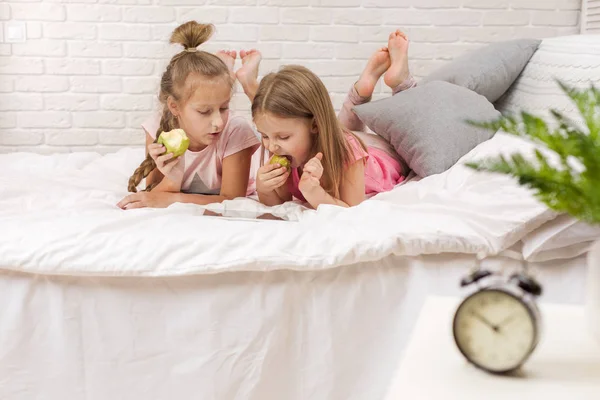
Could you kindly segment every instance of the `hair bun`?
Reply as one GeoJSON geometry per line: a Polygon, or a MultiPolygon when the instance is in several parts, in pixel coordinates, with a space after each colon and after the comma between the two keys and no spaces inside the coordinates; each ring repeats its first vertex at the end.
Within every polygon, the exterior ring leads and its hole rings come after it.
{"type": "Polygon", "coordinates": [[[195,21],[189,21],[177,27],[173,32],[170,38],[170,43],[175,44],[181,44],[186,52],[193,52],[197,51],[197,47],[204,43],[211,37],[214,32],[215,28],[213,24],[201,24],[195,21]]]}

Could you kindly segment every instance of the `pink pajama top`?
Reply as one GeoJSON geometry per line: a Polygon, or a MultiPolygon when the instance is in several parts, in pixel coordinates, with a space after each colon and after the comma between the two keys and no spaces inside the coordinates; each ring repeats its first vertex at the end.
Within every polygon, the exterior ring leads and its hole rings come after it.
{"type": "MultiPolygon", "coordinates": [[[[390,190],[403,181],[405,177],[402,174],[402,168],[399,162],[386,152],[378,148],[367,146],[367,151],[365,151],[357,140],[351,135],[346,135],[348,141],[353,152],[355,161],[363,160],[364,164],[365,184],[365,195],[372,195],[390,190]]],[[[306,201],[298,187],[300,179],[298,168],[294,168],[291,173],[292,178],[289,182],[289,191],[295,197],[303,201],[306,201]]]]}

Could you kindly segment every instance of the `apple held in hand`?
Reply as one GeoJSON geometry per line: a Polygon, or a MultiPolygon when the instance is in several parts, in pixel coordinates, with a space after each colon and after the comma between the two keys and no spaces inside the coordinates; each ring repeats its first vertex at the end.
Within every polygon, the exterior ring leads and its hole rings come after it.
{"type": "Polygon", "coordinates": [[[270,159],[269,164],[279,164],[283,167],[284,167],[290,170],[291,166],[290,160],[287,158],[288,157],[275,155],[270,159]]]}
{"type": "Polygon", "coordinates": [[[166,153],[172,153],[176,157],[183,155],[188,148],[190,143],[189,139],[185,133],[183,129],[174,129],[167,132],[162,132],[159,136],[157,143],[163,145],[166,149],[166,153]]]}

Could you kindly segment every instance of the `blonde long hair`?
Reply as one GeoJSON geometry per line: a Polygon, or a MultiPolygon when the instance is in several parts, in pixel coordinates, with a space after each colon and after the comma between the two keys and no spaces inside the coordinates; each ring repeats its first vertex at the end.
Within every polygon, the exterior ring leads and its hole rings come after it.
{"type": "MultiPolygon", "coordinates": [[[[178,128],[178,122],[167,106],[167,101],[170,96],[177,101],[186,101],[194,94],[195,87],[184,87],[187,77],[193,72],[209,78],[218,77],[225,77],[230,85],[234,83],[227,66],[220,58],[210,53],[195,48],[208,40],[214,32],[215,28],[213,24],[201,24],[195,21],[190,21],[181,25],[174,30],[170,38],[170,44],[181,44],[184,50],[173,56],[161,78],[159,100],[163,107],[163,111],[155,141],[161,132],[178,128]]],[[[138,184],[156,168],[156,164],[149,154],[129,179],[128,188],[129,192],[136,192],[138,184]]],[[[150,191],[159,183],[155,182],[144,190],[150,191]]]]}
{"type": "MultiPolygon", "coordinates": [[[[252,104],[252,114],[253,118],[265,113],[270,113],[283,118],[305,118],[314,121],[317,131],[316,139],[313,143],[312,156],[319,152],[323,153],[322,165],[324,170],[322,180],[323,188],[331,195],[336,198],[340,197],[340,188],[345,167],[354,162],[352,150],[345,135],[352,135],[366,151],[366,147],[363,142],[351,132],[343,129],[338,120],[328,92],[322,81],[311,71],[303,66],[295,65],[289,65],[284,67],[277,72],[268,74],[262,79],[252,104]]],[[[261,150],[264,156],[264,146],[261,150]]]]}

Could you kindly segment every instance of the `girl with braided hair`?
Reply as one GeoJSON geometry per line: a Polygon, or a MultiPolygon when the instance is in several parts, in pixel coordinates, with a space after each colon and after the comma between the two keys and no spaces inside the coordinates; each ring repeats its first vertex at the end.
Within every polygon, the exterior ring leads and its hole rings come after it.
{"type": "Polygon", "coordinates": [[[233,92],[234,76],[232,70],[236,55],[235,51],[221,51],[215,55],[196,48],[210,38],[215,26],[191,21],[176,28],[169,42],[183,45],[184,49],[172,58],[161,78],[159,100],[163,106],[162,113],[141,124],[146,133],[147,156],[130,178],[128,188],[131,193],[117,204],[124,210],[144,207],[166,207],[175,202],[207,204],[245,196],[253,191],[249,182],[251,158],[260,143],[252,128],[244,118],[229,115],[229,105],[233,92]],[[178,128],[184,130],[189,140],[188,150],[181,156],[175,157],[161,144],[156,143],[161,132],[167,132],[178,128]],[[137,194],[137,187],[146,177],[146,190],[137,194]]]}

